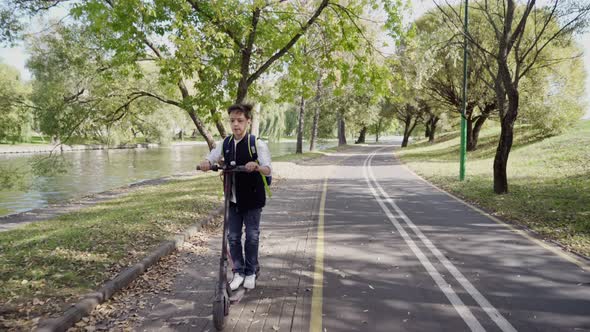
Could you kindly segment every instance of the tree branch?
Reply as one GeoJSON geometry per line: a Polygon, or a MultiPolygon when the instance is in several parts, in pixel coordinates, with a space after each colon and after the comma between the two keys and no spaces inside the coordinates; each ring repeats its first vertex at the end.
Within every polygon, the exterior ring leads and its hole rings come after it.
{"type": "Polygon", "coordinates": [[[272,56],[257,70],[247,79],[249,85],[253,82],[275,62],[289,50],[315,21],[322,12],[329,4],[329,0],[322,0],[321,4],[318,7],[310,19],[306,23],[302,29],[284,46],[276,53],[272,56]]]}
{"type": "Polygon", "coordinates": [[[204,11],[202,7],[198,5],[198,0],[186,0],[196,12],[206,17],[213,24],[223,31],[227,35],[231,38],[234,43],[242,50],[244,46],[238,37],[228,28],[222,24],[222,22],[216,19],[204,11]]]}
{"type": "Polygon", "coordinates": [[[127,97],[137,97],[138,98],[134,98],[130,101],[133,101],[140,97],[146,96],[149,97],[156,99],[162,102],[182,108],[180,102],[174,100],[168,99],[146,91],[135,91],[137,92],[133,92],[127,97]]]}
{"type": "Polygon", "coordinates": [[[532,60],[525,68],[522,72],[518,78],[525,76],[531,68],[532,68],[541,52],[554,40],[566,32],[569,27],[576,22],[583,16],[589,13],[590,9],[582,11],[574,18],[560,29],[556,33],[546,40],[540,48],[536,51],[532,60]]]}

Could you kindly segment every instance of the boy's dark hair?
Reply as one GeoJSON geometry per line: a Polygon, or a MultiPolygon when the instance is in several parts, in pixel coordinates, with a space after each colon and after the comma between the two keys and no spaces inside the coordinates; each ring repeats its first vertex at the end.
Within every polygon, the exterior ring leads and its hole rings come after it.
{"type": "Polygon", "coordinates": [[[249,104],[245,104],[241,103],[242,104],[237,104],[231,105],[228,109],[228,114],[230,114],[233,112],[242,112],[246,118],[247,119],[251,119],[251,114],[253,106],[254,105],[249,104]]]}

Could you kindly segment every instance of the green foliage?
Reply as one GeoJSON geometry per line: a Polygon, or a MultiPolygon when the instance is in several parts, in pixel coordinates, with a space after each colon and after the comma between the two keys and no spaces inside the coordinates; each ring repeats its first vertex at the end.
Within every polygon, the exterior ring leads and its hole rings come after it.
{"type": "Polygon", "coordinates": [[[27,189],[30,185],[30,180],[27,176],[27,173],[20,168],[8,165],[0,165],[0,187],[4,191],[23,191],[27,189]]]}
{"type": "Polygon", "coordinates": [[[551,56],[565,58],[552,66],[533,70],[522,82],[520,88],[522,98],[521,107],[522,115],[520,121],[530,124],[543,135],[547,136],[559,134],[572,127],[582,116],[587,106],[584,101],[585,95],[585,89],[586,72],[584,68],[583,60],[579,57],[581,51],[575,44],[567,47],[550,48],[551,56]]]}
{"type": "MultiPolygon", "coordinates": [[[[542,52],[535,49],[538,54],[537,59],[527,58],[518,65],[521,71],[531,64],[531,69],[521,80],[519,87],[520,102],[519,107],[519,117],[521,122],[533,125],[543,135],[552,135],[560,132],[579,119],[584,106],[581,101],[583,92],[585,73],[578,58],[580,50],[575,47],[571,38],[564,36],[556,39],[545,47],[542,52]]],[[[417,44],[425,58],[431,52],[435,60],[432,73],[426,76],[426,86],[434,100],[437,112],[447,113],[446,117],[450,119],[456,118],[462,104],[462,94],[461,90],[463,75],[462,61],[463,53],[463,37],[461,31],[460,6],[443,6],[444,15],[439,8],[425,14],[415,22],[417,44]],[[453,18],[454,23],[449,22],[449,17],[453,18]]],[[[480,50],[480,46],[493,54],[498,49],[498,40],[489,19],[494,18],[494,24],[501,27],[502,15],[486,15],[485,8],[491,12],[502,12],[497,3],[490,3],[487,8],[482,1],[474,3],[474,10],[470,10],[469,25],[470,36],[475,43],[470,43],[470,55],[468,65],[468,113],[471,105],[473,112],[469,117],[479,116],[490,105],[494,110],[493,117],[497,112],[497,97],[494,90],[494,82],[498,79],[496,57],[480,50]]],[[[541,30],[541,24],[548,14],[542,9],[538,9],[527,27],[519,47],[521,55],[530,47],[541,30]]],[[[560,26],[554,20],[549,22],[544,34],[553,35],[560,26]]],[[[512,55],[508,60],[513,72],[518,64],[512,55]]],[[[522,15],[523,7],[518,7],[517,14],[522,15]]],[[[541,38],[543,42],[549,37],[545,36],[541,38]]]]}
{"type": "Polygon", "coordinates": [[[38,177],[46,176],[50,177],[55,175],[66,174],[68,169],[72,167],[71,162],[68,162],[61,153],[57,153],[46,156],[37,156],[33,158],[30,164],[31,166],[31,173],[38,177]]]}
{"type": "MultiPolygon", "coordinates": [[[[379,6],[367,0],[344,3],[330,2],[312,26],[303,34],[302,28],[318,9],[319,2],[281,2],[225,0],[214,1],[138,0],[121,1],[83,0],[69,3],[75,24],[68,27],[59,26],[54,34],[60,37],[44,36],[32,42],[33,58],[29,64],[37,80],[34,96],[38,108],[36,115],[43,132],[55,138],[67,139],[72,136],[103,138],[112,135],[112,140],[124,140],[127,132],[114,133],[127,117],[137,118],[134,127],[151,128],[152,132],[164,131],[137,122],[146,120],[151,112],[133,110],[135,101],[120,109],[132,95],[134,86],[145,85],[146,79],[154,89],[146,89],[190,112],[194,110],[208,125],[212,123],[210,109],[224,109],[238,94],[238,83],[246,79],[255,101],[262,100],[265,92],[256,82],[260,73],[271,74],[289,70],[287,90],[281,93],[283,100],[289,100],[289,95],[302,94],[308,98],[314,97],[315,82],[321,78],[324,85],[333,84],[336,93],[347,84],[352,84],[354,89],[376,101],[382,92],[383,73],[372,53],[375,41],[374,36],[379,27],[362,17],[369,17],[379,6]],[[303,35],[295,45],[288,44],[298,35],[303,35]],[[186,84],[182,97],[177,88],[186,84]],[[254,32],[252,22],[255,17],[259,17],[254,32]],[[290,56],[280,56],[290,46],[290,56]],[[145,62],[152,64],[146,74],[145,62]]],[[[271,112],[263,122],[264,130],[268,135],[279,137],[285,110],[271,112]]],[[[26,1],[12,0],[20,16],[41,13],[46,3],[40,0],[26,1]]],[[[394,33],[401,22],[401,15],[396,12],[401,2],[387,2],[389,30],[394,33]]]]}
{"type": "Polygon", "coordinates": [[[28,87],[20,80],[20,76],[18,70],[5,64],[0,64],[0,141],[7,141],[13,143],[19,142],[27,139],[30,134],[30,128],[32,121],[31,115],[27,112],[27,108],[23,106],[28,94],[28,87]]]}
{"type": "Polygon", "coordinates": [[[119,65],[106,53],[100,49],[100,41],[91,33],[83,27],[58,25],[54,33],[44,35],[32,40],[30,48],[32,55],[28,65],[36,79],[33,84],[32,100],[35,105],[35,114],[42,132],[55,138],[68,141],[72,136],[87,137],[111,145],[128,142],[132,139],[129,127],[141,127],[145,136],[152,140],[169,139],[171,127],[162,128],[168,123],[160,118],[150,119],[150,115],[158,110],[160,103],[151,98],[141,97],[143,92],[166,91],[167,87],[160,85],[152,67],[148,65],[119,65]]]}

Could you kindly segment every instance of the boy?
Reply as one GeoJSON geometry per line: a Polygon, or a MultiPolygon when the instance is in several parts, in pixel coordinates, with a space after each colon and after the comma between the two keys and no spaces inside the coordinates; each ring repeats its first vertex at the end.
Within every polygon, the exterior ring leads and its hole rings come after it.
{"type": "Polygon", "coordinates": [[[228,241],[233,264],[234,277],[230,283],[230,288],[235,291],[243,282],[244,288],[251,289],[255,288],[256,273],[258,266],[259,228],[261,212],[265,204],[266,198],[263,176],[271,176],[271,156],[267,145],[248,133],[247,129],[251,122],[252,105],[244,104],[235,104],[228,108],[231,128],[233,135],[227,137],[222,141],[217,143],[216,148],[211,151],[205,160],[200,163],[200,169],[207,172],[212,164],[221,162],[222,158],[227,165],[234,160],[237,166],[244,165],[248,173],[233,173],[234,179],[231,193],[228,224],[229,228],[228,241]],[[246,237],[243,249],[241,240],[242,229],[245,224],[246,237]]]}

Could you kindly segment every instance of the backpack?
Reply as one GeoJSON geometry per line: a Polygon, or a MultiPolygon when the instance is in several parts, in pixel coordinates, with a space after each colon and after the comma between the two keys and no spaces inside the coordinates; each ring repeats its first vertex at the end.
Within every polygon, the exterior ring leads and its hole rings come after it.
{"type": "MultiPolygon", "coordinates": [[[[259,163],[258,159],[257,148],[257,139],[254,135],[248,134],[248,151],[251,158],[257,163],[259,163]]],[[[273,197],[269,187],[272,182],[272,176],[266,176],[261,173],[260,174],[262,178],[266,193],[269,197],[273,197]]],[[[223,142],[223,151],[227,151],[229,147],[228,148],[229,143],[233,140],[233,134],[226,137],[223,142]]]]}

